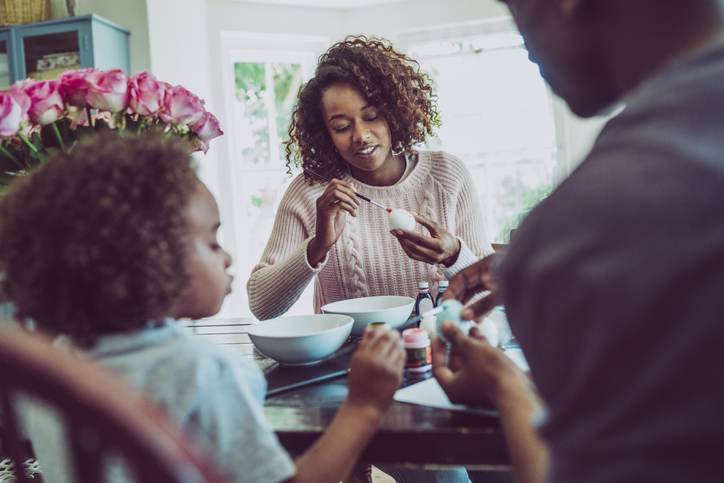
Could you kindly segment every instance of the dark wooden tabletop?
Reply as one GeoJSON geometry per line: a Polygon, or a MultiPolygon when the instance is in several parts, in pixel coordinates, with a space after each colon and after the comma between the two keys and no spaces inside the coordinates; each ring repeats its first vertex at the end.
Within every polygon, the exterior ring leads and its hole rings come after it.
{"type": "MultiPolygon", "coordinates": [[[[462,465],[480,467],[504,466],[509,463],[498,420],[494,417],[397,402],[393,402],[383,420],[380,428],[362,457],[362,461],[377,464],[423,464],[462,465]]],[[[282,393],[266,399],[265,414],[284,447],[293,455],[301,453],[313,443],[327,428],[347,394],[346,378],[337,379],[282,393]]],[[[278,376],[287,377],[286,369],[257,352],[245,332],[252,319],[217,319],[195,322],[192,326],[193,331],[219,344],[227,346],[254,360],[266,374],[271,385],[278,376]]],[[[405,384],[417,381],[406,379],[405,384]]]]}

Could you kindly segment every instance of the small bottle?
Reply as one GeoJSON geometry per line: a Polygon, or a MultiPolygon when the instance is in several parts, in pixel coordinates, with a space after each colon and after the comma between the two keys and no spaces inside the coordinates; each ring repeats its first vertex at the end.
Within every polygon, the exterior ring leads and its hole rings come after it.
{"type": "Polygon", "coordinates": [[[435,301],[435,307],[439,306],[442,300],[442,296],[447,289],[449,285],[449,281],[447,280],[440,280],[438,288],[438,292],[435,301]]]}
{"type": "Polygon", "coordinates": [[[431,348],[430,339],[427,332],[423,329],[419,328],[410,328],[402,332],[403,342],[406,352],[407,358],[405,368],[412,373],[423,373],[431,370],[431,348]]]}
{"type": "Polygon", "coordinates": [[[418,285],[418,295],[415,304],[415,315],[419,316],[420,315],[433,309],[434,307],[434,300],[432,296],[429,291],[429,283],[426,281],[420,281],[418,285]]]}

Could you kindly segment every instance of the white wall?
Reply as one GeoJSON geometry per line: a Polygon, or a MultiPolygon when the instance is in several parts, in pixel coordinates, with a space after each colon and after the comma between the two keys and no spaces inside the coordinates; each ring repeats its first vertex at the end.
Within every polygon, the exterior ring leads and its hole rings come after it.
{"type": "MultiPolygon", "coordinates": [[[[172,84],[180,84],[206,101],[206,109],[215,113],[221,110],[220,101],[213,94],[211,72],[209,35],[207,29],[207,2],[203,0],[183,0],[183,9],[179,0],[147,0],[149,24],[150,58],[151,69],[156,77],[172,84]]],[[[216,149],[212,148],[206,156],[199,156],[200,175],[213,191],[217,191],[219,182],[215,159],[216,149]]]]}
{"type": "Polygon", "coordinates": [[[347,17],[339,36],[350,34],[372,34],[381,36],[394,41],[400,33],[422,30],[447,25],[464,23],[486,19],[500,18],[508,15],[508,11],[496,0],[408,0],[403,2],[353,9],[347,17]]]}
{"type": "MultiPolygon", "coordinates": [[[[130,64],[131,74],[150,69],[149,29],[146,0],[79,0],[80,14],[84,15],[93,13],[106,18],[124,27],[130,31],[129,45],[130,51],[130,64]]],[[[64,4],[64,0],[53,0],[51,12],[57,16],[62,10],[60,4],[64,4]]]]}
{"type": "MultiPolygon", "coordinates": [[[[205,100],[207,109],[219,117],[222,129],[229,124],[225,123],[223,104],[223,94],[214,81],[220,77],[221,64],[218,57],[219,31],[209,32],[207,0],[146,0],[149,32],[151,69],[157,78],[173,84],[180,84],[205,100]]],[[[234,209],[235,203],[232,197],[228,163],[219,163],[220,158],[227,152],[222,138],[211,141],[211,147],[207,155],[200,154],[196,156],[200,177],[217,198],[221,213],[221,219],[227,221],[235,219],[234,209]]],[[[228,229],[233,223],[222,224],[219,236],[223,246],[233,247],[237,245],[233,229],[228,229]]],[[[238,312],[238,308],[231,308],[233,312],[238,312]]]]}
{"type": "Polygon", "coordinates": [[[308,7],[304,8],[279,5],[264,5],[233,0],[209,0],[209,31],[213,37],[215,32],[234,31],[326,36],[335,40],[350,34],[380,35],[394,40],[398,33],[410,30],[417,30],[447,24],[467,22],[483,18],[492,18],[507,15],[507,11],[496,0],[409,0],[402,2],[349,9],[333,9],[308,7]]]}
{"type": "Polygon", "coordinates": [[[335,33],[342,28],[345,15],[343,10],[325,8],[303,7],[292,7],[280,5],[249,4],[233,0],[208,0],[208,29],[212,36],[217,35],[221,32],[230,31],[291,34],[302,35],[327,35],[331,32],[335,33]]]}

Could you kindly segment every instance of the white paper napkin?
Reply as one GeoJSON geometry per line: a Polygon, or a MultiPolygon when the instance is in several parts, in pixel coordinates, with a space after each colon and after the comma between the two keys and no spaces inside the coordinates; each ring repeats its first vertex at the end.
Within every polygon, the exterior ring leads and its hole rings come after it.
{"type": "MultiPolygon", "coordinates": [[[[496,416],[498,410],[474,407],[470,407],[459,404],[453,404],[449,399],[435,378],[430,378],[423,381],[398,390],[394,396],[394,400],[399,402],[422,405],[436,408],[459,411],[496,416]]],[[[522,353],[519,349],[511,349],[504,352],[522,369],[528,371],[528,366],[522,353]]]]}

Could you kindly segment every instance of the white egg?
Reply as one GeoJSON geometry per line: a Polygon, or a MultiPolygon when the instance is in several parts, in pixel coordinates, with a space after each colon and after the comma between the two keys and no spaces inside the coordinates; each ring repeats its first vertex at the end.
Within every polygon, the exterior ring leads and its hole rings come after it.
{"type": "Polygon", "coordinates": [[[390,230],[397,229],[401,229],[410,231],[415,228],[416,222],[413,216],[408,212],[404,210],[400,209],[392,209],[389,215],[389,222],[390,230]]]}

